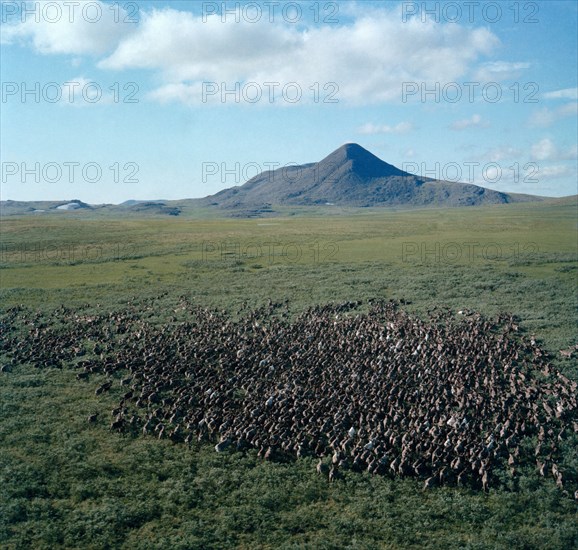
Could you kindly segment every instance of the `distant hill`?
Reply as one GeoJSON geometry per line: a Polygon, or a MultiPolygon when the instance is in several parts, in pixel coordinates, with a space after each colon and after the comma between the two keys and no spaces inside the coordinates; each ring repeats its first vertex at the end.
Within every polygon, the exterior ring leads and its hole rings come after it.
{"type": "Polygon", "coordinates": [[[76,199],[72,200],[48,201],[16,201],[10,200],[4,201],[0,201],[0,215],[14,215],[42,213],[52,211],[68,211],[93,210],[95,207],[76,199]]]}
{"type": "Polygon", "coordinates": [[[69,215],[89,212],[96,215],[108,215],[155,216],[178,216],[181,212],[181,208],[173,204],[166,205],[167,201],[130,200],[118,205],[110,204],[90,205],[76,199],[68,201],[0,201],[0,216],[17,215],[40,215],[62,213],[69,215]]]}
{"type": "Polygon", "coordinates": [[[145,213],[159,215],[169,215],[178,216],[182,212],[180,208],[173,206],[167,206],[166,201],[161,202],[159,201],[145,201],[131,200],[121,204],[120,207],[124,207],[132,212],[145,213]]]}
{"type": "Polygon", "coordinates": [[[167,201],[163,199],[151,200],[141,200],[129,199],[119,204],[119,206],[133,206],[144,203],[159,203],[163,204],[167,202],[167,201]]]}
{"type": "Polygon", "coordinates": [[[357,144],[350,143],[342,146],[319,162],[282,168],[258,174],[243,185],[226,189],[200,200],[204,205],[228,209],[253,208],[263,205],[281,205],[308,206],[329,204],[339,206],[364,207],[389,206],[411,206],[415,207],[432,206],[470,206],[539,200],[543,198],[529,195],[516,195],[491,190],[470,184],[441,181],[411,174],[385,162],[357,144]]]}
{"type": "Polygon", "coordinates": [[[455,207],[545,201],[561,204],[574,204],[576,197],[552,198],[501,192],[470,184],[437,180],[408,173],[382,160],[357,144],[351,143],[342,146],[319,162],[287,167],[258,174],[243,185],[229,188],[201,199],[161,200],[128,200],[118,205],[109,204],[89,205],[77,199],[65,201],[0,201],[0,215],[36,215],[61,213],[67,216],[115,216],[146,217],[166,216],[211,217],[217,215],[232,217],[265,217],[295,213],[338,213],[357,208],[380,208],[405,209],[429,207],[455,207]]]}

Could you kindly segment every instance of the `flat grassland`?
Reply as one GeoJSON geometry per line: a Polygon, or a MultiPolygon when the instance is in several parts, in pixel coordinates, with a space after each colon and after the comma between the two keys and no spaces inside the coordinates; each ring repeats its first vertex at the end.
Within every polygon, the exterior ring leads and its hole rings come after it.
{"type": "MultiPolygon", "coordinates": [[[[0,546],[4,548],[300,548],[570,548],[578,546],[575,500],[555,487],[554,481],[527,470],[487,494],[467,488],[441,487],[423,493],[421,483],[411,479],[391,479],[347,472],[343,479],[331,484],[316,474],[312,458],[286,464],[263,462],[253,452],[216,454],[211,446],[188,447],[163,440],[122,435],[109,431],[110,412],[122,393],[117,383],[107,395],[95,396],[94,389],[105,378],[96,374],[89,382],[75,380],[73,370],[24,365],[0,374],[0,546]],[[100,412],[97,424],[86,423],[88,414],[100,412]]],[[[287,303],[296,313],[313,304],[379,298],[402,300],[403,307],[421,316],[434,305],[479,311],[487,315],[508,311],[519,317],[521,328],[538,340],[560,370],[573,379],[578,379],[576,359],[563,359],[557,351],[576,344],[577,210],[575,198],[557,201],[479,208],[408,211],[343,211],[333,216],[305,215],[255,219],[103,218],[71,212],[0,220],[0,296],[3,310],[16,305],[50,311],[63,304],[86,311],[120,310],[127,301],[152,299],[159,323],[168,317],[182,295],[195,303],[235,312],[246,303],[255,308],[269,300],[287,303]]],[[[565,441],[565,469],[577,472],[576,436],[565,441]]],[[[10,358],[0,350],[3,365],[10,358]]]]}

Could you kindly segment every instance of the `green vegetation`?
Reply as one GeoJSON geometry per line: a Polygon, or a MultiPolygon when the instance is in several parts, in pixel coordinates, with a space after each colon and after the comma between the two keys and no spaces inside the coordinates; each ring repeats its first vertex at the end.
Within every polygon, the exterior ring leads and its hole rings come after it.
{"type": "MultiPolygon", "coordinates": [[[[101,376],[77,382],[71,369],[39,368],[28,364],[0,374],[0,548],[300,548],[570,548],[578,546],[576,503],[553,483],[529,471],[486,494],[468,489],[444,487],[422,492],[423,483],[348,473],[333,485],[316,475],[314,462],[307,458],[291,465],[260,461],[253,452],[216,454],[211,446],[188,447],[161,440],[110,433],[110,409],[117,404],[122,390],[116,383],[110,393],[94,396],[101,376]],[[88,414],[101,413],[95,425],[87,422],[88,414]]],[[[85,310],[115,310],[134,297],[156,299],[152,316],[164,323],[182,295],[194,302],[234,313],[246,302],[255,307],[269,300],[288,300],[294,313],[312,304],[377,297],[407,300],[406,308],[423,315],[434,304],[475,310],[491,315],[503,310],[520,316],[522,329],[534,334],[567,377],[578,378],[576,359],[562,359],[557,350],[576,344],[576,202],[568,201],[448,210],[343,212],[338,216],[291,216],[266,219],[93,218],[75,213],[7,218],[1,220],[0,294],[4,309],[21,303],[30,308],[51,310],[64,303],[85,310]]],[[[577,468],[574,448],[566,449],[568,467],[577,468]]],[[[6,350],[0,352],[1,365],[7,362],[6,350]]]]}

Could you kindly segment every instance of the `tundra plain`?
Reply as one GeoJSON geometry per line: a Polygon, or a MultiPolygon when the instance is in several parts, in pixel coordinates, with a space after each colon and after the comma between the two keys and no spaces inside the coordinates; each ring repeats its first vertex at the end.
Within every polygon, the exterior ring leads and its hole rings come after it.
{"type": "MultiPolygon", "coordinates": [[[[466,208],[401,211],[374,209],[339,209],[326,216],[323,208],[293,211],[271,218],[244,219],[159,216],[125,218],[70,212],[5,217],[0,221],[2,320],[13,307],[51,312],[63,305],[84,313],[122,310],[127,301],[147,302],[157,323],[167,322],[183,295],[190,302],[234,314],[246,304],[256,308],[270,300],[286,303],[295,315],[310,306],[351,300],[394,299],[418,317],[437,305],[491,316],[505,311],[518,317],[522,332],[534,336],[559,370],[572,380],[578,380],[576,357],[564,358],[558,351],[576,345],[577,295],[577,200],[572,198],[540,202],[466,208]]],[[[122,390],[116,383],[110,392],[96,396],[95,389],[105,378],[96,374],[88,382],[76,380],[73,366],[39,368],[31,364],[16,366],[0,374],[0,546],[8,548],[227,548],[572,548],[578,544],[575,495],[560,490],[551,478],[542,478],[532,469],[522,469],[514,479],[505,472],[501,483],[487,492],[465,487],[437,487],[424,492],[420,481],[347,472],[333,484],[316,474],[313,458],[290,463],[266,462],[253,451],[216,454],[212,445],[187,445],[111,432],[109,428],[110,410],[117,403],[122,390]],[[100,413],[96,423],[87,423],[88,415],[100,413]]],[[[571,433],[561,447],[566,477],[576,479],[578,436],[571,433]]],[[[10,364],[10,350],[2,349],[1,364],[10,364]]]]}

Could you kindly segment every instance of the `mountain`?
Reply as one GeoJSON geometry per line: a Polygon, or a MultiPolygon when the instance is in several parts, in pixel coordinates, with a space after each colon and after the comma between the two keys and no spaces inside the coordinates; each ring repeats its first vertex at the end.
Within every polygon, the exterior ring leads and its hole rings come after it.
{"type": "MultiPolygon", "coordinates": [[[[309,211],[333,213],[342,212],[349,207],[391,207],[404,209],[426,207],[451,207],[555,200],[547,197],[500,192],[469,184],[437,180],[408,173],[382,160],[357,144],[350,143],[342,146],[319,162],[281,168],[259,174],[240,186],[225,189],[213,195],[199,199],[163,200],[128,200],[118,205],[109,204],[89,205],[77,199],[66,201],[0,201],[0,216],[15,215],[47,215],[60,214],[69,217],[85,216],[100,217],[106,216],[163,217],[169,216],[196,217],[226,216],[231,217],[268,217],[290,212],[305,212],[309,211]]],[[[575,196],[558,200],[575,200],[575,196]]]]}
{"type": "Polygon", "coordinates": [[[385,162],[357,144],[350,143],[342,146],[319,162],[295,166],[290,166],[258,174],[243,185],[223,190],[200,201],[203,205],[229,209],[244,209],[275,205],[309,206],[329,204],[339,206],[370,207],[381,206],[464,206],[542,200],[530,195],[515,195],[491,190],[470,184],[437,180],[411,174],[385,162]]]}

